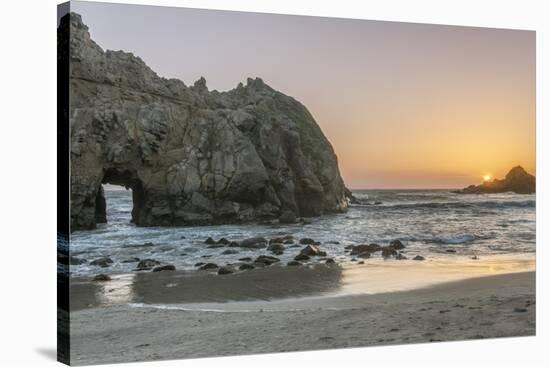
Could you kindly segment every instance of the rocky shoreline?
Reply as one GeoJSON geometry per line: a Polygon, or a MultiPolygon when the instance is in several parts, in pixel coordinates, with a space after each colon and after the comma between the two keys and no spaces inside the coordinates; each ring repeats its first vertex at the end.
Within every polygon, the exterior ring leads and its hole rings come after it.
{"type": "MultiPolygon", "coordinates": [[[[324,250],[321,242],[310,238],[302,238],[298,239],[291,235],[269,238],[259,236],[247,238],[239,241],[230,240],[224,237],[216,240],[210,237],[204,239],[204,246],[211,249],[220,249],[222,255],[238,253],[238,249],[255,250],[267,250],[271,255],[263,255],[240,257],[237,262],[222,264],[211,261],[208,256],[203,262],[197,262],[194,266],[196,270],[214,272],[220,275],[226,275],[241,271],[247,271],[270,266],[275,264],[284,265],[279,257],[288,251],[295,254],[291,261],[286,262],[286,266],[292,267],[299,266],[306,266],[316,264],[324,264],[328,266],[340,265],[341,261],[336,259],[324,250]]],[[[409,260],[404,251],[405,246],[401,240],[397,239],[384,246],[373,243],[362,245],[349,245],[344,247],[345,253],[352,257],[350,261],[359,264],[365,264],[365,260],[374,257],[379,257],[385,260],[409,260]]],[[[148,272],[173,271],[177,270],[174,265],[151,258],[142,259],[138,257],[133,257],[121,261],[125,263],[135,264],[134,272],[148,272]]],[[[88,264],[100,270],[111,267],[114,263],[113,259],[107,256],[91,260],[88,264]]],[[[87,264],[87,260],[76,256],[70,256],[69,261],[72,266],[87,264]]],[[[110,281],[111,279],[108,274],[100,273],[93,277],[94,281],[110,281]]],[[[417,255],[410,260],[419,261],[425,260],[424,256],[417,255]]],[[[146,243],[142,246],[156,246],[152,243],[146,243]]],[[[330,241],[330,244],[340,244],[336,241],[330,241]]]]}

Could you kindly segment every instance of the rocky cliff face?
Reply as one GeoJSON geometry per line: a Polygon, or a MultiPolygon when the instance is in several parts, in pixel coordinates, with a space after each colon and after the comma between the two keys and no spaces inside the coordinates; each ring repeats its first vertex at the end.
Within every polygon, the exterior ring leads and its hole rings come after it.
{"type": "MultiPolygon", "coordinates": [[[[71,229],[93,229],[97,222],[106,220],[102,183],[122,185],[132,189],[134,205],[132,215],[134,223],[142,226],[229,223],[281,218],[290,221],[296,216],[316,216],[326,213],[345,211],[348,205],[334,150],[307,109],[296,100],[272,89],[260,79],[251,79],[228,92],[209,91],[203,78],[188,87],[181,80],[161,78],[138,57],[122,51],[104,51],[91,39],[87,28],[79,15],[72,13],[62,19],[58,32],[60,40],[70,35],[68,51],[60,50],[58,62],[68,62],[70,66],[71,186],[71,229]]],[[[57,47],[64,47],[61,40],[57,47]]]]}
{"type": "Polygon", "coordinates": [[[536,192],[536,180],[534,176],[529,174],[520,166],[516,166],[510,170],[503,180],[496,179],[490,182],[485,182],[480,185],[471,185],[461,190],[455,191],[456,193],[467,194],[495,193],[510,192],[521,194],[531,194],[536,192]]]}

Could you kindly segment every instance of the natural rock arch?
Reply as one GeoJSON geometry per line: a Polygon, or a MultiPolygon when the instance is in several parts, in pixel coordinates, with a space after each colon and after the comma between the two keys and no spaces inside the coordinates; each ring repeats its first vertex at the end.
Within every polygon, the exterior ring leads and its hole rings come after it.
{"type": "Polygon", "coordinates": [[[203,78],[189,87],[179,80],[160,78],[139,57],[120,51],[103,51],[91,38],[79,15],[72,13],[62,18],[59,32],[71,37],[70,52],[59,51],[60,62],[70,62],[71,190],[71,229],[91,229],[105,216],[101,183],[112,183],[132,188],[134,205],[131,218],[138,225],[179,225],[242,222],[276,218],[287,211],[299,216],[316,216],[324,213],[345,211],[347,207],[346,191],[332,147],[307,109],[296,100],[272,89],[260,79],[251,79],[228,92],[209,91],[203,78]]]}

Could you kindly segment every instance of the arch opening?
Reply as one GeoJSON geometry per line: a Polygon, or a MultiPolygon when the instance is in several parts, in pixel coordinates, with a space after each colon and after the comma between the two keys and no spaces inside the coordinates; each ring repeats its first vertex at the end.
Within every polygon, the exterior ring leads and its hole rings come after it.
{"type": "Polygon", "coordinates": [[[110,169],[106,171],[97,191],[95,205],[95,217],[96,223],[107,223],[108,219],[107,212],[109,205],[113,205],[120,206],[121,211],[115,218],[119,220],[125,218],[124,213],[128,211],[123,209],[128,206],[131,214],[129,222],[136,223],[138,216],[143,204],[143,190],[141,182],[136,175],[129,171],[122,171],[115,169],[110,169]],[[129,203],[126,191],[131,190],[131,200],[129,203]]]}

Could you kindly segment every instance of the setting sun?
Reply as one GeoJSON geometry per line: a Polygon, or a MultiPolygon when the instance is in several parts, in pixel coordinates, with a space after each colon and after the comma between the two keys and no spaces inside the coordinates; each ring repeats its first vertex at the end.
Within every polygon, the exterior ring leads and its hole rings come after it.
{"type": "Polygon", "coordinates": [[[484,181],[490,181],[491,179],[491,175],[484,175],[483,178],[484,181]]]}

